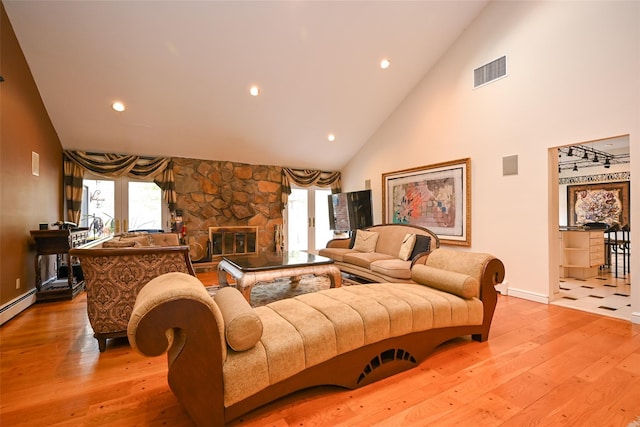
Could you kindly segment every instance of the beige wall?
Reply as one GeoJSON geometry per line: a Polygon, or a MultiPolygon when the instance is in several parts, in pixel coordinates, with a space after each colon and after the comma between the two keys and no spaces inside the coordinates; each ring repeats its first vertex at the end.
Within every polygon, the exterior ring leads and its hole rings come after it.
{"type": "Polygon", "coordinates": [[[60,142],[45,110],[38,91],[2,5],[1,10],[0,58],[2,75],[5,81],[0,84],[0,264],[0,307],[35,288],[33,260],[34,254],[29,231],[38,228],[38,223],[52,223],[62,218],[62,150],[60,142]],[[39,154],[40,174],[34,177],[31,172],[32,151],[39,154]],[[20,279],[21,288],[16,290],[16,279],[20,279]]]}
{"type": "MultiPolygon", "coordinates": [[[[557,255],[553,241],[558,222],[557,191],[557,169],[554,175],[549,156],[549,148],[626,134],[630,135],[632,180],[640,176],[640,145],[640,2],[528,2],[492,2],[371,138],[365,146],[343,171],[343,188],[348,191],[364,188],[364,181],[371,179],[376,223],[382,219],[381,173],[467,157],[472,160],[472,250],[491,252],[505,261],[509,294],[545,302],[550,298],[550,283],[557,278],[557,255]],[[483,87],[473,90],[473,69],[506,54],[508,58],[508,77],[483,87]],[[502,157],[516,154],[519,159],[519,175],[502,177],[502,157]]],[[[640,209],[633,209],[634,201],[640,200],[640,185],[631,184],[632,224],[640,224],[640,209]]],[[[640,291],[632,287],[632,305],[635,321],[640,322],[640,291]]],[[[640,278],[640,263],[635,250],[632,277],[640,278]]],[[[632,240],[640,241],[638,227],[632,227],[632,240]]]]}

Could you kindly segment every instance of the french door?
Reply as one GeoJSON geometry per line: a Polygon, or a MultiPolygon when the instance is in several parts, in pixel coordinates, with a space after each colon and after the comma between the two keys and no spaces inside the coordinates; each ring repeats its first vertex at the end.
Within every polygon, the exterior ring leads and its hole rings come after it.
{"type": "Polygon", "coordinates": [[[83,197],[81,211],[80,226],[89,228],[90,238],[99,238],[134,230],[158,230],[167,229],[169,214],[167,204],[163,203],[161,190],[154,182],[137,180],[125,177],[110,179],[87,174],[83,180],[83,197]]]}
{"type": "Polygon", "coordinates": [[[317,254],[318,249],[324,248],[329,240],[333,238],[333,233],[329,228],[328,196],[332,193],[330,189],[314,187],[308,188],[298,188],[292,187],[292,192],[289,197],[285,213],[287,251],[299,250],[317,254]]]}

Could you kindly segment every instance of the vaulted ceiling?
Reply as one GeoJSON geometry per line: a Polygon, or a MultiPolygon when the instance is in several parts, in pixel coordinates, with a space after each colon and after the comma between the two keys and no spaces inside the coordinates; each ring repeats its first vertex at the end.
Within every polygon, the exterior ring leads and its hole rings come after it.
{"type": "Polygon", "coordinates": [[[30,1],[2,0],[48,112],[64,148],[89,151],[187,157],[340,171],[480,12],[488,1],[57,1],[30,1]],[[123,102],[126,110],[118,113],[110,107],[115,100],[123,102]],[[258,97],[248,93],[252,84],[261,88],[258,97]],[[382,69],[379,64],[384,57],[390,60],[390,68],[382,69]],[[335,141],[328,141],[328,134],[335,134],[335,141]]]}

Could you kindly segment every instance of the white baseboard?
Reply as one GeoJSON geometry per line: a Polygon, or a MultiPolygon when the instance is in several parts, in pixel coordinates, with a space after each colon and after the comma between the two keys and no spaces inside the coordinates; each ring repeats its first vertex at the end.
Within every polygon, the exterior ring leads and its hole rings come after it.
{"type": "Polygon", "coordinates": [[[22,295],[17,297],[0,307],[0,326],[6,322],[20,313],[36,302],[36,289],[32,289],[32,290],[22,295]]]}
{"type": "Polygon", "coordinates": [[[540,294],[525,290],[514,288],[507,288],[507,295],[532,301],[545,304],[550,304],[550,299],[548,295],[540,294]]]}
{"type": "Polygon", "coordinates": [[[640,324],[640,312],[632,312],[631,315],[631,319],[630,319],[632,323],[636,324],[640,324]]]}
{"type": "Polygon", "coordinates": [[[503,295],[508,295],[508,281],[506,280],[500,283],[495,286],[496,291],[503,295]]]}

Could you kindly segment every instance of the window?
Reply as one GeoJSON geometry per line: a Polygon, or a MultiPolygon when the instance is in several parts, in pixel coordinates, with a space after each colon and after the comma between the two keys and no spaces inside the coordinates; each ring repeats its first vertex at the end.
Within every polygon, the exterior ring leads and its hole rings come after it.
{"type": "Polygon", "coordinates": [[[134,230],[159,230],[167,228],[169,215],[168,208],[162,199],[162,190],[152,181],[141,181],[125,177],[114,179],[100,177],[86,174],[83,183],[83,197],[80,221],[80,226],[89,228],[90,238],[99,238],[134,230]]]}

